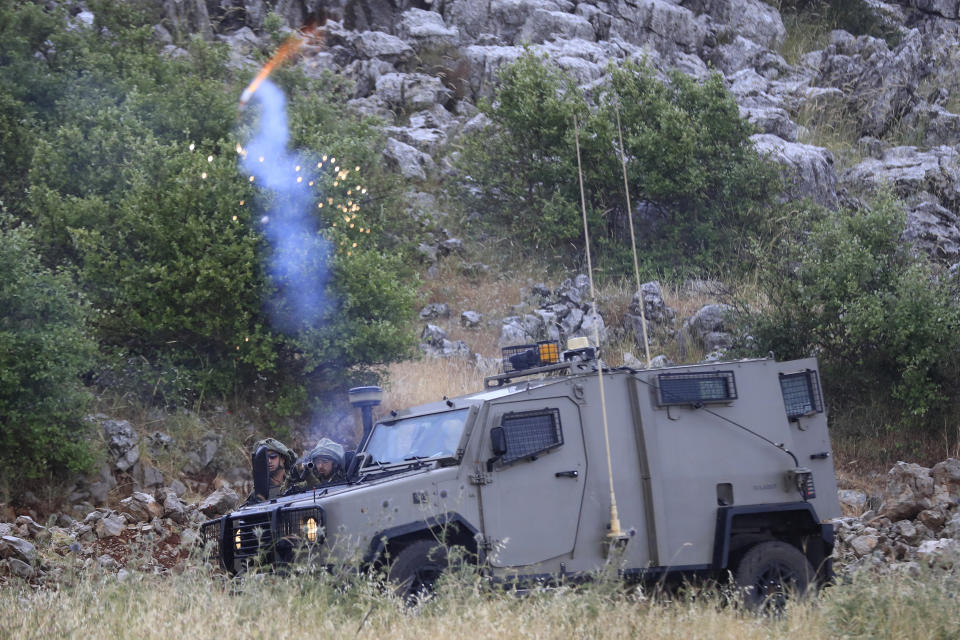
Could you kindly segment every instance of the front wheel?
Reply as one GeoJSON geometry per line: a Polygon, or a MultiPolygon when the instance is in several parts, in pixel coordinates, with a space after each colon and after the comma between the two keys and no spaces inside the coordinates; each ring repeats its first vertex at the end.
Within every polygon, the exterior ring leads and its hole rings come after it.
{"type": "Polygon", "coordinates": [[[440,576],[447,569],[448,563],[446,548],[437,541],[424,539],[416,541],[402,548],[398,554],[389,572],[388,579],[396,586],[395,593],[408,601],[413,600],[420,596],[431,592],[440,576]]]}
{"type": "Polygon", "coordinates": [[[734,576],[738,585],[744,588],[744,602],[750,609],[782,611],[788,597],[802,597],[809,589],[814,580],[814,569],[803,553],[795,547],[786,543],[777,541],[770,541],[758,544],[749,549],[740,561],[734,576]]]}

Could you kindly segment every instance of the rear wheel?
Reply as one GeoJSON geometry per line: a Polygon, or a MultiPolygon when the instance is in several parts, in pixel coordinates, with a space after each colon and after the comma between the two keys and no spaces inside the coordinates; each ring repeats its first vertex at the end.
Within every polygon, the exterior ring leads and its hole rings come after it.
{"type": "Polygon", "coordinates": [[[410,601],[431,592],[440,576],[446,569],[448,565],[446,548],[437,541],[423,539],[411,543],[400,550],[389,572],[389,580],[396,586],[395,593],[410,601]]]}
{"type": "Polygon", "coordinates": [[[744,588],[744,602],[750,609],[782,611],[788,597],[801,597],[810,589],[815,573],[813,567],[802,552],[794,546],[778,541],[769,541],[755,545],[746,552],[738,565],[735,575],[736,583],[744,588]]]}

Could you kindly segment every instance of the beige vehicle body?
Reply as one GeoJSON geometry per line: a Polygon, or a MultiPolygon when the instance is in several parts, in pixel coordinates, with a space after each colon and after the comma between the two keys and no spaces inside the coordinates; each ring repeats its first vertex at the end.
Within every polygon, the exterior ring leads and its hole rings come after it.
{"type": "Polygon", "coordinates": [[[570,578],[589,575],[607,562],[610,545],[611,472],[622,534],[616,545],[625,576],[649,577],[675,572],[726,575],[752,547],[764,542],[784,543],[802,552],[821,581],[830,578],[833,529],[827,522],[840,514],[826,417],[814,358],[786,362],[758,359],[643,370],[602,370],[609,440],[609,469],[597,362],[574,364],[544,376],[502,375],[481,392],[399,412],[378,423],[357,454],[347,482],[250,505],[204,525],[205,537],[216,542],[224,568],[239,573],[253,561],[282,564],[298,557],[328,565],[344,562],[375,564],[420,540],[441,540],[466,547],[492,578],[570,578]]]}

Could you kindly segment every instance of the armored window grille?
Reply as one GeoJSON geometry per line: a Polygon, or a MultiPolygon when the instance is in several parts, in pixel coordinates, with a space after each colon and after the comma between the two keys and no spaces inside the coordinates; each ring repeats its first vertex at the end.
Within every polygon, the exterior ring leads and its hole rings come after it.
{"type": "Polygon", "coordinates": [[[503,456],[501,460],[504,465],[518,460],[539,454],[564,444],[558,409],[548,409],[535,411],[510,413],[504,415],[501,423],[507,440],[507,451],[503,456]]]}
{"type": "Polygon", "coordinates": [[[705,373],[688,373],[662,374],[658,375],[657,398],[659,406],[680,405],[699,405],[709,403],[727,403],[737,398],[737,393],[734,375],[732,371],[716,371],[705,373]]]}
{"type": "Polygon", "coordinates": [[[823,402],[817,375],[814,370],[806,370],[801,372],[786,374],[780,374],[780,384],[787,415],[790,420],[795,420],[802,416],[823,412],[823,402]]]}

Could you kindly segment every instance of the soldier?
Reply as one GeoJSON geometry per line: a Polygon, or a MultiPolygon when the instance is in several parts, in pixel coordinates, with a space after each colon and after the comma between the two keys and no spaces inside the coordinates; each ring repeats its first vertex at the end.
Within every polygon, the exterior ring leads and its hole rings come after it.
{"type": "Polygon", "coordinates": [[[301,475],[305,483],[305,488],[311,488],[323,484],[345,479],[344,458],[344,449],[342,445],[324,437],[319,440],[313,449],[306,454],[303,459],[303,465],[304,469],[301,475]]]}
{"type": "MultiPolygon", "coordinates": [[[[292,469],[296,459],[295,453],[284,444],[273,438],[267,438],[257,442],[253,448],[253,454],[262,447],[267,448],[267,459],[270,482],[268,500],[281,496],[286,488],[288,470],[292,469]]],[[[252,494],[251,499],[256,498],[252,494]]]]}

